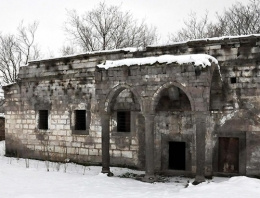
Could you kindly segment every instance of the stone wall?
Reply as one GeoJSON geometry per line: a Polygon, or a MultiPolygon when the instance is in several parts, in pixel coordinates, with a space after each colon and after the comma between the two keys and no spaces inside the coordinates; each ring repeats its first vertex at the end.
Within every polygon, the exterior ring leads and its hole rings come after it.
{"type": "Polygon", "coordinates": [[[6,151],[8,156],[16,156],[58,161],[70,160],[81,164],[100,164],[102,160],[102,120],[104,113],[109,113],[110,161],[112,165],[126,166],[144,169],[145,165],[145,157],[149,151],[145,150],[145,120],[147,115],[154,115],[154,165],[157,172],[168,174],[175,174],[196,175],[198,157],[202,154],[196,138],[200,136],[205,139],[205,175],[229,175],[234,173],[222,173],[218,167],[219,137],[239,138],[239,170],[233,174],[249,175],[260,175],[259,166],[260,150],[258,145],[260,140],[260,127],[259,123],[260,107],[259,93],[260,57],[259,41],[260,37],[256,36],[247,37],[192,41],[174,45],[149,47],[142,51],[131,52],[123,50],[108,52],[90,53],[69,57],[64,57],[47,60],[33,61],[27,67],[22,67],[19,76],[20,80],[16,84],[5,87],[6,143],[6,151]],[[214,65],[204,68],[196,67],[192,64],[163,64],[123,66],[105,70],[95,66],[107,60],[117,60],[125,58],[136,58],[172,54],[177,55],[203,53],[207,53],[218,59],[220,67],[214,65]],[[169,142],[185,142],[186,166],[184,171],[169,170],[169,142]],[[117,132],[117,111],[131,111],[131,124],[129,132],[117,132]],[[82,131],[75,130],[75,110],[86,110],[86,130],[82,131]],[[42,130],[38,128],[39,110],[49,110],[49,123],[48,130],[42,130]],[[202,126],[207,130],[199,132],[201,125],[197,122],[203,122],[202,126]]]}
{"type": "MultiPolygon", "coordinates": [[[[115,162],[115,157],[117,157],[116,164],[134,165],[139,168],[144,168],[144,147],[145,137],[144,126],[144,117],[147,112],[150,111],[155,113],[155,167],[157,171],[165,171],[169,167],[161,164],[168,164],[167,156],[168,142],[173,140],[178,141],[185,141],[189,145],[187,153],[189,157],[187,164],[187,172],[191,175],[195,173],[196,167],[195,140],[195,125],[194,116],[191,110],[203,111],[207,111],[209,107],[210,93],[210,79],[213,73],[214,65],[210,68],[201,68],[199,76],[195,71],[196,67],[192,65],[180,65],[176,64],[164,65],[155,64],[150,66],[135,66],[119,68],[112,68],[108,70],[102,69],[96,70],[96,94],[99,104],[106,104],[104,108],[111,112],[111,117],[114,118],[114,113],[119,109],[119,105],[125,106],[127,109],[131,109],[132,117],[132,129],[131,133],[125,134],[113,132],[113,126],[110,130],[110,146],[112,149],[111,162],[115,162]],[[182,102],[183,109],[173,110],[173,116],[169,109],[164,109],[159,105],[164,105],[164,101],[160,103],[160,98],[166,95],[167,90],[175,87],[180,90],[180,96],[184,95],[189,104],[186,104],[184,98],[177,99],[182,102]],[[115,150],[112,148],[120,148],[124,153],[124,148],[128,150],[129,156],[127,161],[124,156],[115,156],[115,150]],[[122,98],[125,89],[132,98],[128,97],[122,98]],[[119,101],[130,101],[132,105],[127,104],[123,105],[119,101]],[[179,110],[184,111],[183,118],[180,114],[179,110]],[[167,119],[171,119],[170,123],[166,124],[167,119]],[[138,143],[136,146],[131,143],[138,143]]],[[[174,101],[170,100],[170,103],[174,101]]]]}
{"type": "Polygon", "coordinates": [[[93,67],[86,67],[79,63],[76,64],[66,65],[62,62],[58,62],[51,66],[50,63],[33,64],[30,69],[23,67],[19,76],[24,77],[22,81],[13,86],[6,87],[6,99],[8,102],[6,106],[7,126],[6,149],[7,155],[16,155],[26,157],[41,159],[48,159],[56,161],[63,161],[68,158],[72,161],[83,163],[100,163],[101,161],[99,154],[101,146],[101,137],[99,120],[95,119],[96,115],[91,113],[95,110],[95,101],[94,78],[93,67]],[[93,117],[89,123],[86,130],[79,134],[74,129],[74,110],[86,109],[87,118],[93,117]],[[49,122],[48,130],[44,130],[38,129],[38,110],[48,110],[49,114],[48,118],[49,122]]]}

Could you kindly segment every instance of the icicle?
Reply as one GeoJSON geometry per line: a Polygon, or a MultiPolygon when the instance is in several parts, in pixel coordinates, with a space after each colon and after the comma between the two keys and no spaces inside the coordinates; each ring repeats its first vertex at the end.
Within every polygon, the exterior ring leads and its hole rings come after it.
{"type": "Polygon", "coordinates": [[[218,65],[218,69],[220,77],[220,78],[223,84],[223,80],[222,75],[220,69],[220,65],[218,63],[217,67],[218,65]]]}

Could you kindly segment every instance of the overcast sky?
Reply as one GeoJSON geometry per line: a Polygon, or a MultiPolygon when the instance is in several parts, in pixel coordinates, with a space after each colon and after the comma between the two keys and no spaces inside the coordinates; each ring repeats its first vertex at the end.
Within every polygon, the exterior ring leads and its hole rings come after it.
{"type": "MultiPolygon", "coordinates": [[[[52,53],[57,56],[61,47],[66,40],[66,36],[63,29],[66,18],[66,9],[69,10],[75,9],[80,13],[90,10],[98,4],[99,0],[0,0],[0,32],[5,33],[14,33],[21,20],[22,20],[26,23],[32,22],[36,20],[39,21],[39,27],[36,36],[37,42],[41,47],[43,53],[46,54],[52,53]]],[[[121,5],[122,9],[130,11],[136,19],[146,19],[147,24],[152,24],[157,27],[158,32],[161,36],[161,42],[166,41],[166,38],[169,33],[177,31],[182,25],[184,20],[192,10],[194,12],[201,16],[205,14],[206,10],[208,11],[211,18],[213,18],[216,12],[222,12],[226,8],[237,2],[237,0],[105,0],[106,4],[121,5]]],[[[250,0],[239,0],[246,4],[250,0]]]]}

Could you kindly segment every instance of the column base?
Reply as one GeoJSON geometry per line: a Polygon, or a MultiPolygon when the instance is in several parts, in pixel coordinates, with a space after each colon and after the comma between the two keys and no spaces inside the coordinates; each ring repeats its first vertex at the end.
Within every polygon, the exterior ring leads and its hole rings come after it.
{"type": "Polygon", "coordinates": [[[145,175],[142,179],[141,181],[149,183],[153,183],[157,181],[157,177],[154,175],[145,175]]]}
{"type": "Polygon", "coordinates": [[[102,169],[101,173],[110,173],[110,169],[108,168],[106,168],[102,167],[102,169]]]}
{"type": "Polygon", "coordinates": [[[102,169],[101,173],[109,173],[111,171],[109,170],[111,169],[102,167],[102,169]]]}
{"type": "Polygon", "coordinates": [[[191,184],[196,185],[197,185],[203,182],[205,182],[205,177],[203,176],[196,176],[195,179],[195,181],[191,184]]]}
{"type": "Polygon", "coordinates": [[[106,175],[110,177],[113,176],[115,175],[111,172],[110,173],[110,169],[104,168],[103,167],[101,173],[106,174],[108,174],[106,175]]]}

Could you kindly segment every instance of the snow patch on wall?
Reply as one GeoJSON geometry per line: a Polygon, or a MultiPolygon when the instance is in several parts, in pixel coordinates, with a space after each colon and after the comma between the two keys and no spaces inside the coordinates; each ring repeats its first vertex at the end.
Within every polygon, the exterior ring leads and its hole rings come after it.
{"type": "Polygon", "coordinates": [[[238,110],[234,111],[233,112],[226,115],[222,117],[222,119],[220,121],[220,125],[223,126],[226,122],[227,121],[234,117],[234,116],[237,111],[238,110]]]}
{"type": "Polygon", "coordinates": [[[187,63],[193,64],[196,66],[201,66],[204,68],[211,65],[212,62],[216,64],[218,64],[218,60],[213,57],[209,55],[205,54],[192,54],[190,55],[181,55],[177,56],[173,55],[163,55],[155,57],[136,58],[132,58],[119,60],[108,60],[101,64],[97,65],[99,68],[103,68],[108,69],[114,67],[124,66],[141,65],[152,65],[158,62],[159,63],[164,63],[169,64],[173,63],[184,64],[189,64],[187,63]]]}
{"type": "Polygon", "coordinates": [[[186,84],[185,83],[181,83],[182,86],[185,87],[186,87],[186,84]]]}
{"type": "Polygon", "coordinates": [[[238,98],[236,92],[237,91],[234,91],[233,96],[233,98],[235,109],[239,109],[238,98]]]}

